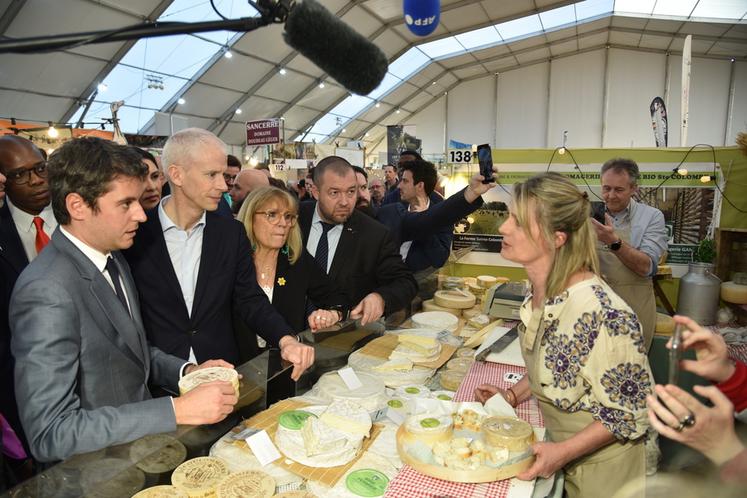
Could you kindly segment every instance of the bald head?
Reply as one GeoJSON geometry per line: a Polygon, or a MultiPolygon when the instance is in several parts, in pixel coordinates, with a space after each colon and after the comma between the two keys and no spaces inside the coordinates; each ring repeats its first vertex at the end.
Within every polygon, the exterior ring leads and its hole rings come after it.
{"type": "Polygon", "coordinates": [[[50,202],[49,189],[47,179],[46,162],[44,156],[38,147],[27,139],[14,135],[0,136],[0,173],[6,178],[5,185],[5,192],[13,204],[24,212],[37,216],[50,202]]]}
{"type": "Polygon", "coordinates": [[[247,170],[243,170],[239,172],[229,193],[234,203],[239,204],[244,200],[246,196],[254,190],[261,187],[270,185],[268,176],[260,170],[252,169],[247,170]]]}

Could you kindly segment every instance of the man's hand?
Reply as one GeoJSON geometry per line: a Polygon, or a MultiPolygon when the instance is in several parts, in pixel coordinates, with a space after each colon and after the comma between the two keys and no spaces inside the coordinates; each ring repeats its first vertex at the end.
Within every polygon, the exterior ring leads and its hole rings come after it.
{"type": "Polygon", "coordinates": [[[176,420],[177,424],[195,425],[212,424],[219,422],[232,412],[234,405],[239,401],[234,388],[229,382],[215,381],[199,385],[182,396],[173,399],[176,420]]]}
{"type": "Polygon", "coordinates": [[[596,232],[598,240],[604,244],[609,245],[620,240],[620,237],[616,234],[612,223],[612,218],[605,212],[605,224],[601,224],[595,219],[591,219],[592,224],[596,232]]]}
{"type": "Polygon", "coordinates": [[[231,363],[218,359],[212,359],[206,361],[199,365],[189,364],[184,370],[184,376],[197,370],[213,367],[221,367],[233,369],[235,367],[231,363]]]}
{"type": "Polygon", "coordinates": [[[549,477],[562,468],[572,459],[566,450],[562,443],[542,442],[538,442],[531,445],[536,458],[531,467],[516,476],[520,480],[532,480],[539,476],[545,478],[549,477]]]}
{"type": "Polygon", "coordinates": [[[484,179],[483,175],[477,174],[472,176],[469,184],[464,194],[466,201],[471,204],[479,197],[487,192],[495,186],[498,179],[498,172],[496,167],[493,168],[494,174],[494,181],[487,184],[482,183],[484,179]]]}
{"type": "Polygon", "coordinates": [[[356,319],[360,318],[362,326],[377,320],[384,314],[385,304],[381,295],[374,292],[369,294],[351,311],[350,316],[351,318],[356,319]]]}
{"type": "Polygon", "coordinates": [[[314,351],[313,347],[301,343],[294,337],[290,335],[282,337],[279,344],[281,352],[281,357],[294,365],[291,377],[294,381],[298,380],[305,370],[309,368],[314,362],[314,351]]]}
{"type": "Polygon", "coordinates": [[[312,333],[330,326],[336,323],[340,320],[341,314],[337,311],[317,309],[309,315],[308,320],[309,327],[312,333]]]}

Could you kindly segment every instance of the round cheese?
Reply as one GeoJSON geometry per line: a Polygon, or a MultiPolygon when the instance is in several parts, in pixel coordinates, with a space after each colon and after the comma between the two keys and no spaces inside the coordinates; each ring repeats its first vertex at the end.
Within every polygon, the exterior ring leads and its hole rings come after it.
{"type": "Polygon", "coordinates": [[[166,485],[159,485],[146,489],[135,494],[132,498],[188,498],[188,495],[174,486],[166,485]]]}
{"type": "Polygon", "coordinates": [[[321,376],[314,387],[314,391],[318,391],[319,397],[330,402],[345,399],[356,402],[369,412],[373,412],[379,409],[386,401],[386,394],[384,382],[378,377],[374,375],[362,372],[356,372],[363,386],[351,391],[344,382],[337,372],[330,372],[321,376]]]}
{"type": "Polygon", "coordinates": [[[447,370],[441,373],[440,378],[440,384],[444,389],[452,391],[456,391],[459,387],[461,383],[465,376],[465,371],[447,370]]]}
{"type": "Polygon", "coordinates": [[[460,358],[454,358],[448,361],[446,365],[447,370],[462,372],[466,375],[470,368],[474,362],[474,358],[464,357],[460,358]]]}
{"type": "Polygon", "coordinates": [[[102,458],[84,465],[80,477],[81,486],[86,496],[94,496],[104,498],[135,494],[145,486],[145,476],[143,472],[135,467],[128,460],[116,458],[102,458]]]}
{"type": "Polygon", "coordinates": [[[467,320],[469,320],[483,313],[482,308],[484,308],[480,305],[477,305],[473,307],[462,311],[462,316],[467,320]]]}
{"type": "Polygon", "coordinates": [[[430,390],[426,386],[420,385],[406,385],[399,387],[394,391],[396,396],[404,399],[423,398],[430,398],[430,390]]]}
{"type": "Polygon", "coordinates": [[[222,381],[232,383],[238,397],[239,391],[239,379],[236,370],[223,367],[209,367],[191,372],[180,379],[178,384],[181,396],[199,385],[205,383],[216,381],[222,381]]]}
{"type": "Polygon", "coordinates": [[[497,278],[493,276],[486,275],[476,276],[477,284],[484,289],[489,288],[496,284],[497,278]]]}
{"type": "Polygon", "coordinates": [[[146,436],[132,443],[130,450],[130,459],[143,471],[150,474],[158,474],[168,472],[174,469],[185,460],[187,453],[186,447],[177,439],[164,434],[146,436]]]}
{"type": "Polygon", "coordinates": [[[721,298],[723,301],[735,304],[747,304],[747,285],[743,285],[735,283],[732,281],[728,281],[721,284],[721,298]]]}
{"type": "Polygon", "coordinates": [[[215,492],[218,485],[229,473],[227,465],[220,459],[213,457],[198,457],[185,462],[175,469],[171,477],[172,484],[176,487],[183,491],[191,498],[210,498],[215,497],[215,492]]]}
{"type": "Polygon", "coordinates": [[[436,311],[441,311],[449,313],[453,315],[457,318],[461,316],[462,312],[461,310],[448,308],[440,306],[435,303],[433,299],[423,301],[423,310],[427,312],[436,311]]]}
{"type": "Polygon", "coordinates": [[[232,474],[222,480],[216,489],[216,498],[268,498],[274,496],[276,484],[273,478],[269,475],[260,471],[250,470],[232,474]]]}
{"type": "Polygon", "coordinates": [[[468,309],[474,307],[476,302],[476,297],[472,294],[463,290],[442,290],[436,292],[434,295],[434,301],[437,305],[448,308],[461,309],[459,310],[468,309]]]}
{"type": "Polygon", "coordinates": [[[314,494],[309,491],[303,490],[297,490],[295,491],[289,491],[281,493],[274,495],[274,498],[318,498],[314,494]]]}
{"type": "Polygon", "coordinates": [[[451,416],[447,415],[436,416],[429,414],[410,415],[405,421],[405,428],[414,438],[427,444],[432,445],[440,441],[445,441],[450,439],[453,432],[453,421],[451,416]]]}
{"type": "Polygon", "coordinates": [[[453,401],[456,392],[444,390],[438,390],[436,391],[432,391],[431,394],[433,398],[443,401],[453,401]]]}
{"type": "Polygon", "coordinates": [[[534,432],[530,424],[520,419],[513,417],[488,417],[482,424],[482,430],[487,444],[494,447],[503,447],[512,452],[522,452],[528,450],[534,440],[534,432]]]}
{"type": "Polygon", "coordinates": [[[446,278],[443,282],[442,288],[446,290],[453,289],[462,289],[465,285],[465,280],[461,277],[457,277],[451,276],[446,278]]]}
{"type": "Polygon", "coordinates": [[[661,335],[672,335],[674,331],[675,325],[673,318],[668,315],[661,313],[657,312],[656,318],[655,333],[661,335]]]}
{"type": "Polygon", "coordinates": [[[414,325],[420,328],[425,328],[437,330],[447,330],[451,332],[455,331],[457,328],[460,320],[452,314],[444,311],[427,311],[412,315],[411,319],[414,325]]]}

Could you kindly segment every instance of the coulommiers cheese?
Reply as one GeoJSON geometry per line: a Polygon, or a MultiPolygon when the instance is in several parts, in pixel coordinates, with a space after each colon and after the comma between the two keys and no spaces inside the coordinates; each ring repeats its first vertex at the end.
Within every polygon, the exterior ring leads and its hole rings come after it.
{"type": "Polygon", "coordinates": [[[239,390],[239,382],[238,373],[233,369],[222,367],[212,367],[194,371],[182,377],[178,384],[181,396],[199,385],[205,383],[217,381],[231,382],[238,396],[239,390]]]}
{"type": "Polygon", "coordinates": [[[228,475],[218,486],[216,493],[216,498],[268,498],[274,495],[276,486],[275,481],[271,476],[261,471],[249,470],[228,475]]]}
{"type": "Polygon", "coordinates": [[[520,419],[511,417],[488,417],[482,424],[482,430],[487,444],[496,447],[503,447],[512,452],[521,452],[527,450],[534,440],[534,433],[530,424],[520,419]]]}
{"type": "Polygon", "coordinates": [[[167,485],[153,486],[136,494],[131,498],[188,498],[188,495],[184,492],[173,486],[167,485]]]}
{"type": "Polygon", "coordinates": [[[220,459],[212,457],[198,457],[183,463],[178,467],[174,471],[171,478],[172,484],[186,493],[191,498],[211,498],[216,496],[215,493],[218,485],[229,473],[227,465],[220,459]]]}
{"type": "Polygon", "coordinates": [[[469,292],[463,290],[455,289],[453,290],[441,290],[436,292],[433,299],[436,305],[448,308],[460,309],[460,310],[472,308],[476,302],[476,297],[469,292]]]}

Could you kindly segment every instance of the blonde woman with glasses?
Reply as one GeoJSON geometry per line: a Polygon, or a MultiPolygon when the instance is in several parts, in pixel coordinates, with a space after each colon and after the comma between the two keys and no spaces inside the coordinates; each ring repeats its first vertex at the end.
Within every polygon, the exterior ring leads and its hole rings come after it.
{"type": "Polygon", "coordinates": [[[514,407],[533,396],[538,400],[549,436],[549,441],[534,443],[535,463],[518,478],[529,480],[538,476],[547,477],[562,469],[565,474],[565,495],[594,497],[611,495],[626,484],[639,485],[645,474],[644,441],[647,429],[646,396],[651,393],[652,381],[640,325],[631,309],[599,276],[595,234],[591,223],[589,199],[568,178],[556,173],[544,173],[516,185],[509,217],[499,229],[503,236],[502,257],[524,265],[533,289],[520,308],[521,323],[519,327],[521,349],[527,368],[527,375],[507,391],[485,384],[476,389],[476,397],[482,402],[499,393],[514,407]]]}
{"type": "Polygon", "coordinates": [[[298,202],[289,192],[273,187],[262,187],[252,192],[245,200],[237,218],[245,227],[254,252],[253,257],[258,283],[271,302],[297,333],[309,327],[313,332],[331,325],[346,317],[350,307],[348,297],[322,271],[303,247],[301,231],[297,223],[298,213],[298,202]],[[311,300],[317,309],[307,315],[307,300],[311,300]]]}

